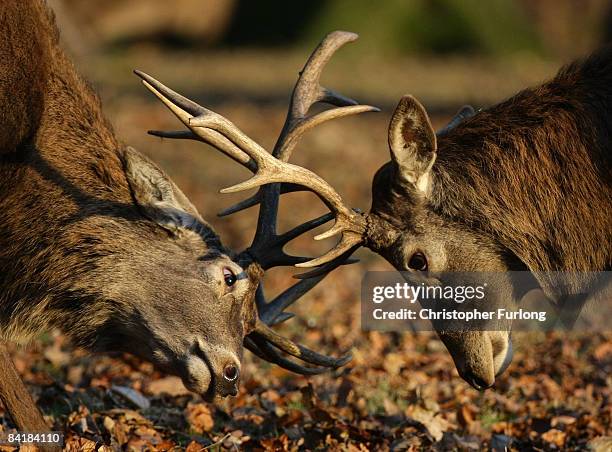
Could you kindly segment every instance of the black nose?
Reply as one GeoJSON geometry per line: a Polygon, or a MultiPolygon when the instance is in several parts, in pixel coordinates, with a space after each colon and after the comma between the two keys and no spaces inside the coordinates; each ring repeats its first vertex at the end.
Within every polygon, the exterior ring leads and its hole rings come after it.
{"type": "Polygon", "coordinates": [[[235,365],[231,364],[225,367],[223,371],[223,377],[226,381],[231,382],[233,382],[237,380],[239,376],[239,371],[238,369],[235,365]]]}
{"type": "Polygon", "coordinates": [[[230,396],[234,396],[238,394],[238,388],[240,373],[238,366],[234,364],[227,364],[223,369],[217,383],[217,391],[219,395],[223,397],[230,396]]]}
{"type": "Polygon", "coordinates": [[[489,388],[494,385],[494,380],[492,383],[488,383],[480,377],[476,375],[471,372],[467,372],[464,378],[470,385],[476,389],[481,391],[489,388]]]}

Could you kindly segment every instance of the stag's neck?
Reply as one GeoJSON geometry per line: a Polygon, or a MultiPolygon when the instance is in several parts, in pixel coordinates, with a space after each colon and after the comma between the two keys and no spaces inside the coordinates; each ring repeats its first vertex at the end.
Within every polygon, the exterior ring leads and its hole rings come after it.
{"type": "Polygon", "coordinates": [[[0,132],[0,212],[4,218],[0,225],[0,336],[26,339],[51,325],[58,325],[70,320],[70,316],[61,317],[60,302],[82,315],[90,303],[81,293],[92,291],[77,284],[80,276],[91,271],[91,264],[84,257],[112,251],[102,248],[95,230],[89,232],[79,225],[84,218],[99,218],[100,226],[117,230],[123,218],[133,219],[133,202],[121,160],[122,152],[110,126],[104,117],[97,97],[80,76],[58,45],[58,36],[52,16],[42,0],[0,2],[0,116],[3,122],[0,132]]]}
{"type": "Polygon", "coordinates": [[[563,69],[556,78],[540,87],[523,91],[509,100],[479,113],[440,139],[437,163],[434,167],[434,189],[431,203],[442,213],[492,235],[516,255],[532,270],[549,271],[559,270],[580,271],[611,270],[612,264],[612,157],[612,49],[608,48],[586,60],[563,69]]]}
{"type": "Polygon", "coordinates": [[[52,49],[52,63],[48,80],[43,112],[35,140],[35,144],[39,158],[45,161],[71,182],[92,191],[97,196],[105,196],[112,193],[128,193],[121,158],[121,148],[109,123],[102,112],[101,104],[97,96],[84,80],[79,76],[72,63],[58,46],[52,49]]]}

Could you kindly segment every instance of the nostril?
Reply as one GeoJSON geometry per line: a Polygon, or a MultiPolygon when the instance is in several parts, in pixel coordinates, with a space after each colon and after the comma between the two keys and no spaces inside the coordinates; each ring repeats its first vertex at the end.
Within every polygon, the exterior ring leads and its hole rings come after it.
{"type": "Polygon", "coordinates": [[[466,380],[476,389],[481,391],[490,387],[493,386],[494,382],[487,382],[483,379],[476,375],[472,374],[470,374],[466,380]]]}
{"type": "Polygon", "coordinates": [[[234,365],[230,364],[225,367],[223,371],[223,376],[227,381],[232,382],[236,381],[239,375],[239,371],[237,367],[234,365]]]}

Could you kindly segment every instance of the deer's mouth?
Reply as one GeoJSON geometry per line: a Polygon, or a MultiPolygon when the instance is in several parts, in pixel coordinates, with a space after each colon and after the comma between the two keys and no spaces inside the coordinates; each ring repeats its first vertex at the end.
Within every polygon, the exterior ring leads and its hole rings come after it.
{"type": "Polygon", "coordinates": [[[493,386],[496,378],[503,374],[512,361],[513,353],[512,341],[509,339],[507,348],[503,357],[502,365],[497,366],[498,359],[494,359],[494,364],[495,373],[492,381],[485,380],[477,374],[472,372],[460,372],[462,378],[474,388],[480,391],[487,389],[493,386]]]}
{"type": "Polygon", "coordinates": [[[512,344],[509,331],[470,331],[468,332],[453,332],[438,333],[452,356],[459,375],[468,383],[477,390],[484,390],[493,386],[497,377],[501,375],[508,367],[512,359],[512,344]]]}
{"type": "Polygon", "coordinates": [[[237,396],[239,387],[241,370],[241,364],[237,355],[228,347],[213,346],[201,340],[197,340],[192,352],[185,360],[183,364],[185,369],[183,381],[188,389],[199,394],[207,401],[212,401],[218,397],[237,396]]]}
{"type": "Polygon", "coordinates": [[[202,395],[206,400],[210,400],[214,398],[214,392],[212,382],[213,379],[211,370],[207,360],[198,353],[188,355],[182,364],[183,370],[181,374],[182,381],[186,388],[195,393],[202,395]]]}
{"type": "Polygon", "coordinates": [[[504,358],[501,364],[501,365],[496,372],[495,376],[497,377],[503,374],[509,366],[512,361],[513,355],[513,350],[512,339],[510,336],[508,339],[508,343],[504,358]]]}

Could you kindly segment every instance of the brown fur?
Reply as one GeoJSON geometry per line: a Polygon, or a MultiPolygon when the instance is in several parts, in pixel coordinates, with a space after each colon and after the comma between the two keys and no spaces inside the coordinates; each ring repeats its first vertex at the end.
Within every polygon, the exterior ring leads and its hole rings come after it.
{"type": "Polygon", "coordinates": [[[467,120],[446,136],[440,138],[438,161],[434,168],[435,188],[431,206],[443,214],[490,234],[513,253],[532,271],[599,271],[612,269],[612,122],[610,115],[612,104],[612,48],[606,48],[587,59],[567,66],[551,81],[537,88],[525,90],[507,101],[492,107],[467,120]]]}
{"type": "Polygon", "coordinates": [[[59,47],[53,16],[41,0],[6,0],[0,7],[0,210],[3,219],[0,223],[0,338],[24,341],[45,329],[58,326],[78,344],[97,350],[116,350],[132,352],[182,376],[187,386],[199,392],[218,392],[223,384],[217,377],[226,363],[239,365],[243,337],[253,325],[255,313],[253,298],[260,274],[254,269],[230,289],[224,284],[222,267],[229,267],[239,275],[243,270],[232,261],[216,234],[168,177],[145,157],[119,143],[102,112],[99,100],[59,47]]]}
{"type": "Polygon", "coordinates": [[[437,158],[432,168],[432,193],[425,198],[400,176],[401,170],[392,161],[380,169],[373,182],[373,212],[399,230],[424,229],[417,224],[418,211],[428,212],[444,221],[491,238],[499,247],[514,255],[522,263],[512,269],[528,268],[533,271],[600,271],[612,269],[612,162],[612,121],[609,117],[612,105],[612,48],[606,48],[586,59],[572,64],[561,70],[553,80],[539,87],[525,90],[508,100],[478,113],[438,139],[437,158]]]}
{"type": "MultiPolygon", "coordinates": [[[[414,98],[407,96],[401,101],[391,121],[389,134],[392,160],[379,170],[373,181],[373,200],[366,240],[366,245],[383,255],[399,270],[409,270],[410,257],[419,251],[427,256],[430,272],[466,271],[487,272],[526,270],[533,272],[541,288],[555,301],[568,295],[545,275],[536,272],[585,272],[610,271],[612,267],[612,47],[605,47],[590,57],[563,68],[553,80],[538,87],[524,90],[508,100],[478,113],[436,139],[424,109],[414,98]]],[[[478,388],[491,385],[507,351],[508,337],[506,333],[472,332],[468,334],[440,334],[454,357],[460,373],[478,388]]],[[[580,293],[591,280],[575,281],[573,289],[580,293]]]]}

